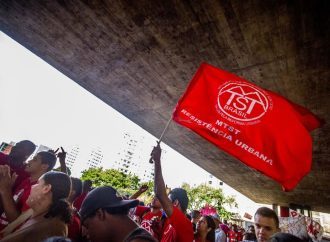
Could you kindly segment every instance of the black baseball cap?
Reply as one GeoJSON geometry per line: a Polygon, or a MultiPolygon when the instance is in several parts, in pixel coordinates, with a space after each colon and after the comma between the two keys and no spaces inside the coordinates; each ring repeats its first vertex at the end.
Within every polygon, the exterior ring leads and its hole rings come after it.
{"type": "Polygon", "coordinates": [[[123,200],[123,198],[119,196],[117,196],[117,190],[110,186],[102,186],[104,187],[100,187],[96,188],[90,192],[88,194],[83,202],[80,210],[79,213],[81,220],[82,221],[83,221],[90,216],[97,210],[100,208],[118,208],[122,207],[131,208],[138,206],[139,200],[133,199],[135,200],[123,200]]]}

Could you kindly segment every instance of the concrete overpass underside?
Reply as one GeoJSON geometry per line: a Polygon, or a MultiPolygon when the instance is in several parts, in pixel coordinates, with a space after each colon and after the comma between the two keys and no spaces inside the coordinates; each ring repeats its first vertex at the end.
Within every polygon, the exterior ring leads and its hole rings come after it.
{"type": "Polygon", "coordinates": [[[171,124],[163,141],[198,165],[256,202],[284,205],[291,203],[309,205],[314,211],[330,212],[329,109],[330,104],[329,63],[329,25],[329,1],[264,1],[260,0],[246,1],[205,0],[201,1],[145,0],[134,1],[128,0],[45,0],[41,1],[27,0],[1,0],[0,5],[0,29],[86,89],[155,136],[160,135],[177,102],[200,63],[204,61],[241,76],[264,88],[272,90],[309,109],[327,122],[322,128],[314,131],[312,135],[314,140],[312,171],[301,182],[293,192],[284,193],[278,184],[261,174],[253,171],[192,132],[174,123],[171,124]]]}

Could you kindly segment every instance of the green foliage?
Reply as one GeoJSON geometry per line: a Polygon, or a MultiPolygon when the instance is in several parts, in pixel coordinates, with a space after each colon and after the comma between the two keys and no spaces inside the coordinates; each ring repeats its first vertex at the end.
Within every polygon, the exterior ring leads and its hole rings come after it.
{"type": "Polygon", "coordinates": [[[109,169],[103,170],[103,168],[90,168],[90,169],[83,171],[81,179],[84,180],[90,180],[93,182],[93,186],[96,187],[108,185],[113,187],[119,191],[122,195],[131,194],[132,194],[139,189],[140,183],[140,179],[135,175],[130,174],[126,174],[117,170],[113,169],[109,169]]]}
{"type": "MultiPolygon", "coordinates": [[[[154,195],[154,181],[144,182],[146,183],[140,183],[140,179],[135,175],[130,174],[126,174],[117,170],[113,169],[108,169],[104,170],[101,168],[90,168],[90,169],[83,171],[81,179],[84,180],[91,180],[94,187],[109,185],[113,187],[119,191],[123,195],[129,194],[131,195],[138,191],[140,186],[146,184],[150,188],[139,198],[142,200],[147,204],[147,203],[151,202],[152,198],[154,195]]],[[[230,219],[234,215],[225,208],[227,207],[237,207],[237,203],[235,202],[235,198],[230,196],[228,197],[224,196],[222,190],[214,188],[205,184],[202,184],[195,187],[191,187],[190,185],[185,183],[181,186],[187,191],[189,199],[189,203],[188,210],[199,210],[207,204],[212,206],[216,208],[220,216],[225,219],[230,219]]]]}
{"type": "Polygon", "coordinates": [[[212,187],[205,184],[201,184],[195,187],[191,187],[189,184],[185,183],[181,186],[188,192],[189,201],[188,210],[199,210],[207,204],[212,206],[216,208],[220,216],[224,219],[230,219],[234,214],[230,212],[224,207],[238,207],[234,197],[230,196],[226,197],[223,193],[221,189],[217,189],[212,187]]]}

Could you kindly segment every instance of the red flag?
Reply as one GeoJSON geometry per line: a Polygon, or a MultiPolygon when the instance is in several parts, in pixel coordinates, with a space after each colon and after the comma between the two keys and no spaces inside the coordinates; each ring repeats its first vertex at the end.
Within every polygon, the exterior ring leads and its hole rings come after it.
{"type": "Polygon", "coordinates": [[[297,184],[311,169],[312,151],[312,142],[309,131],[320,126],[319,120],[308,110],[299,106],[272,92],[264,90],[257,86],[235,75],[203,63],[191,81],[185,93],[179,101],[173,115],[173,119],[178,123],[194,131],[220,148],[237,158],[244,163],[268,176],[281,184],[287,190],[293,189],[297,184]]]}

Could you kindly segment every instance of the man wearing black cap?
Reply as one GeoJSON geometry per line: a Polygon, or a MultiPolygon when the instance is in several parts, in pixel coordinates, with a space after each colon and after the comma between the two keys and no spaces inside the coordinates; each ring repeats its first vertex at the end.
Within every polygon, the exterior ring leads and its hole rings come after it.
{"type": "Polygon", "coordinates": [[[154,162],[155,172],[154,180],[155,186],[154,188],[156,197],[158,198],[161,204],[163,209],[167,216],[164,227],[161,242],[193,242],[193,228],[190,220],[186,217],[185,213],[189,202],[188,198],[187,193],[184,189],[180,188],[176,188],[170,191],[170,192],[167,196],[165,183],[162,174],[161,164],[160,160],[161,156],[161,149],[159,144],[152,150],[151,157],[154,162]]]}
{"type": "Polygon", "coordinates": [[[129,209],[137,206],[139,202],[138,200],[124,200],[119,196],[117,196],[117,191],[113,188],[109,186],[103,186],[105,187],[100,187],[93,190],[88,194],[83,203],[79,212],[82,224],[87,235],[91,242],[139,242],[156,242],[156,240],[145,230],[141,228],[132,220],[128,216],[129,209]]]}

